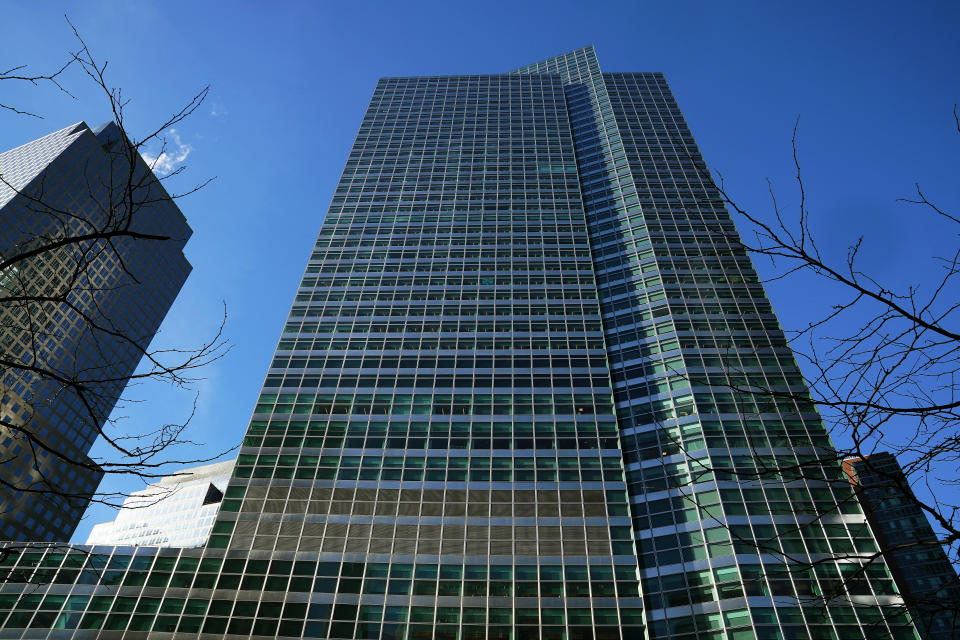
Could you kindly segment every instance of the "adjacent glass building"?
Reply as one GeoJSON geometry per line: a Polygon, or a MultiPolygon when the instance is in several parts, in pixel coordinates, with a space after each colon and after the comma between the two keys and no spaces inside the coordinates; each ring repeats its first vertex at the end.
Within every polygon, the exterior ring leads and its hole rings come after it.
{"type": "Polygon", "coordinates": [[[146,489],[132,493],[124,502],[115,520],[94,525],[86,541],[87,545],[107,545],[181,547],[198,547],[206,544],[236,461],[230,460],[177,471],[149,485],[146,489]]]}
{"type": "Polygon", "coordinates": [[[47,249],[0,272],[0,423],[0,539],[26,541],[69,540],[104,472],[86,455],[107,424],[107,419],[191,269],[182,252],[191,231],[180,211],[144,162],[137,157],[132,170],[120,130],[113,122],[94,129],[81,122],[0,155],[0,257],[8,259],[43,247],[47,249]],[[127,230],[168,240],[134,239],[123,232],[127,230]]]}
{"type": "Polygon", "coordinates": [[[916,626],[924,640],[952,640],[960,636],[960,579],[911,488],[896,458],[888,452],[877,452],[868,456],[845,459],[844,465],[891,571],[898,589],[905,599],[916,626]]]}
{"type": "Polygon", "coordinates": [[[704,175],[702,159],[662,74],[602,73],[590,46],[504,75],[387,78],[378,82],[292,306],[209,542],[204,549],[56,548],[8,557],[0,608],[9,611],[1,633],[24,638],[375,638],[628,640],[662,638],[718,640],[916,638],[882,562],[862,569],[856,554],[876,551],[876,544],[839,466],[805,478],[766,477],[757,470],[807,457],[830,440],[812,408],[730,390],[741,383],[803,390],[803,380],[721,199],[704,175]]]}

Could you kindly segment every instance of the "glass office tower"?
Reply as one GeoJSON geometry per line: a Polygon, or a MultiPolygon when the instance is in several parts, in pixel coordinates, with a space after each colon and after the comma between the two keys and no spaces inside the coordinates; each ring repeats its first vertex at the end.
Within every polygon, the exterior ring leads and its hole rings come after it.
{"type": "Polygon", "coordinates": [[[131,171],[120,128],[112,122],[93,129],[81,122],[0,154],[0,257],[7,259],[47,246],[37,255],[15,262],[0,273],[0,540],[54,541],[70,539],[104,472],[87,455],[107,424],[108,417],[191,270],[182,250],[192,232],[181,212],[142,159],[131,171]],[[167,240],[133,239],[124,230],[167,240]]]}
{"type": "Polygon", "coordinates": [[[732,394],[738,377],[801,389],[803,380],[718,195],[701,176],[702,161],[661,74],[602,74],[590,47],[509,74],[382,79],[377,86],[292,306],[209,542],[203,550],[94,548],[92,555],[55,548],[6,560],[11,581],[44,581],[24,589],[10,581],[0,596],[6,634],[51,638],[114,637],[564,639],[915,638],[911,624],[877,606],[897,601],[883,564],[858,573],[855,560],[788,567],[783,556],[876,549],[841,471],[821,480],[748,480],[736,474],[828,444],[825,429],[809,408],[732,394]],[[856,571],[855,592],[824,605],[814,597],[856,571]]]}

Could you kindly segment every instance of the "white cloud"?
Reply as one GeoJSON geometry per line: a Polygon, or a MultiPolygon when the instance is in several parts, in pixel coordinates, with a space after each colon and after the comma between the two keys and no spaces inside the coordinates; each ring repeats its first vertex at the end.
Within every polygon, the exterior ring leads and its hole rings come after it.
{"type": "Polygon", "coordinates": [[[187,158],[193,149],[191,145],[183,143],[175,128],[168,131],[168,137],[164,141],[164,149],[157,155],[145,149],[141,149],[141,155],[157,176],[163,177],[175,171],[187,158]]]}

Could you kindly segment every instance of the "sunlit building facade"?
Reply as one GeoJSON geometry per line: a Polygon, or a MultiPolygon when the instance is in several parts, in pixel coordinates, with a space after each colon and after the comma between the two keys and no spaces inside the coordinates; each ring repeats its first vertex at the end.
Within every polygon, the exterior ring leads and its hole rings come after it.
{"type": "Polygon", "coordinates": [[[198,547],[206,544],[234,466],[235,460],[231,460],[178,471],[127,497],[114,520],[94,525],[85,543],[89,545],[106,545],[182,547],[198,547]]]}
{"type": "Polygon", "coordinates": [[[656,73],[602,73],[591,46],[505,75],[387,78],[377,85],[300,284],[208,543],[202,550],[95,548],[93,557],[53,550],[7,561],[16,581],[47,571],[51,586],[19,593],[8,585],[6,629],[49,628],[46,638],[121,637],[504,639],[621,640],[667,638],[690,640],[916,638],[911,622],[878,606],[898,603],[893,584],[882,562],[860,572],[856,560],[835,562],[830,554],[875,551],[877,546],[838,465],[809,478],[763,478],[757,465],[794,460],[830,443],[821,421],[809,407],[731,390],[742,381],[803,390],[803,380],[762,289],[664,78],[656,73]],[[816,599],[855,573],[852,590],[828,602],[816,599]],[[103,577],[83,582],[98,565],[103,577]]]}

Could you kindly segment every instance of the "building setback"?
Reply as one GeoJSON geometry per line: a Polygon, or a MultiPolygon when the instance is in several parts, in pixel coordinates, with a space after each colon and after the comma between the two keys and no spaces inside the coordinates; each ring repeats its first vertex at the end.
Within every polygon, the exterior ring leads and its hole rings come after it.
{"type": "Polygon", "coordinates": [[[105,576],[80,586],[88,556],[54,550],[8,561],[13,578],[24,581],[47,569],[52,585],[0,592],[0,604],[13,609],[4,630],[51,628],[47,638],[225,638],[650,639],[916,638],[912,625],[895,611],[898,599],[885,565],[830,561],[788,566],[783,555],[873,552],[877,546],[838,464],[807,480],[756,477],[758,460],[788,462],[829,442],[824,426],[809,407],[732,392],[730,375],[803,390],[802,377],[719,195],[702,174],[703,161],[661,73],[602,73],[590,46],[505,75],[387,78],[378,83],[321,229],[276,350],[209,543],[201,550],[93,548],[105,576]],[[815,599],[856,572],[856,591],[824,603],[815,599]]]}
{"type": "Polygon", "coordinates": [[[94,525],[86,541],[87,545],[144,545],[170,547],[199,547],[206,543],[236,461],[230,460],[181,470],[149,485],[146,489],[132,493],[124,502],[115,520],[94,525]]]}
{"type": "Polygon", "coordinates": [[[169,237],[164,241],[137,239],[122,235],[67,243],[11,265],[0,274],[0,422],[0,539],[23,541],[64,541],[69,539],[104,473],[87,455],[191,269],[181,251],[192,232],[180,211],[141,159],[131,172],[119,128],[112,122],[92,130],[81,122],[0,155],[0,257],[8,259],[40,247],[55,247],[61,239],[129,229],[139,233],[169,237]]]}
{"type": "Polygon", "coordinates": [[[852,483],[899,590],[906,601],[923,640],[952,640],[960,636],[960,579],[916,498],[896,458],[888,452],[878,452],[865,457],[844,459],[844,467],[852,483]]]}

